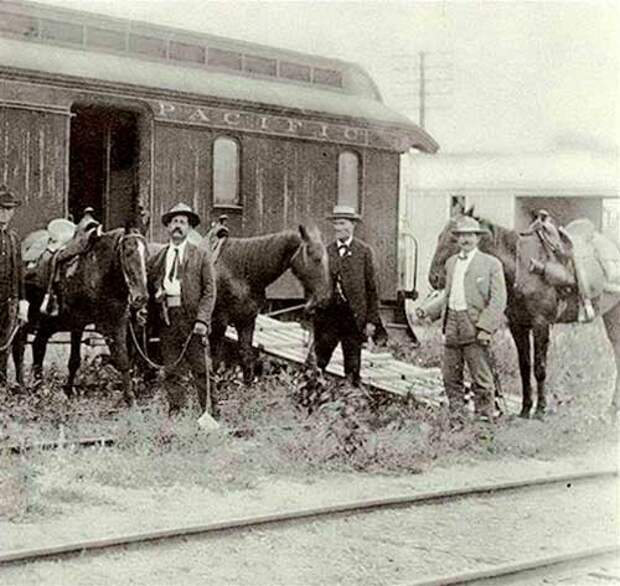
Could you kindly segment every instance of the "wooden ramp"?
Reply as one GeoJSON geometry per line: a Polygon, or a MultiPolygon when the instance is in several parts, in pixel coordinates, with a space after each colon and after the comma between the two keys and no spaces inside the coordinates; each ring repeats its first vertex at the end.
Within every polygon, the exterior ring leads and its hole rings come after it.
{"type": "MultiPolygon", "coordinates": [[[[361,378],[363,383],[380,390],[402,396],[412,395],[418,401],[433,405],[439,405],[443,393],[440,370],[436,368],[422,368],[396,359],[389,353],[381,353],[362,350],[361,378]]],[[[305,363],[311,342],[310,333],[302,328],[298,322],[284,322],[260,314],[257,319],[253,343],[254,347],[271,355],[301,364],[305,363]]],[[[340,377],[344,377],[343,358],[340,345],[336,348],[326,372],[340,377]]],[[[237,341],[236,331],[230,326],[226,332],[227,338],[237,341]]]]}

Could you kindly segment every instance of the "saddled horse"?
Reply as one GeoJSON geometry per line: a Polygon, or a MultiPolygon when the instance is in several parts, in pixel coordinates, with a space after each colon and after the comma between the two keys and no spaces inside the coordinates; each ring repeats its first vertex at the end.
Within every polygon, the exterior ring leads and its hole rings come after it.
{"type": "Polygon", "coordinates": [[[148,298],[146,265],[147,259],[147,245],[140,225],[129,224],[124,228],[119,228],[108,231],[94,230],[89,236],[86,250],[61,273],[57,286],[59,309],[57,315],[41,314],[40,307],[47,290],[46,284],[35,278],[26,279],[26,295],[30,303],[28,328],[23,328],[14,343],[13,352],[19,384],[23,384],[23,360],[28,331],[36,333],[32,348],[33,358],[33,372],[36,377],[41,377],[47,344],[52,334],[62,331],[70,331],[71,347],[65,391],[70,397],[72,393],[75,376],[81,364],[80,346],[84,329],[88,324],[94,324],[95,330],[103,336],[110,351],[112,363],[121,374],[124,397],[128,404],[134,403],[135,398],[132,390],[127,342],[127,328],[131,311],[135,312],[140,320],[144,321],[148,298]]]}
{"type": "Polygon", "coordinates": [[[229,324],[235,327],[238,335],[239,351],[244,381],[247,385],[252,381],[254,373],[254,359],[252,343],[257,315],[265,303],[266,288],[289,269],[302,284],[307,301],[305,308],[309,312],[327,300],[331,292],[327,252],[318,229],[300,225],[298,231],[288,230],[267,235],[245,238],[227,238],[216,261],[217,295],[213,316],[210,340],[214,357],[218,356],[226,329],[229,324]]]}
{"type": "MultiPolygon", "coordinates": [[[[534,353],[533,373],[537,386],[537,400],[535,416],[543,417],[547,404],[545,389],[547,352],[549,343],[550,325],[558,321],[573,322],[577,320],[577,297],[575,292],[569,300],[573,307],[573,311],[557,311],[563,301],[560,291],[546,282],[541,276],[530,272],[518,255],[519,234],[515,231],[507,229],[480,218],[476,218],[487,231],[481,238],[479,248],[499,259],[502,263],[506,280],[508,297],[506,313],[509,328],[517,349],[522,388],[522,400],[521,417],[529,417],[533,405],[531,379],[532,373],[530,332],[533,343],[534,353]]],[[[605,295],[605,299],[601,299],[599,305],[607,335],[613,348],[617,369],[615,387],[611,406],[612,416],[617,412],[620,396],[620,295],[605,295]]],[[[458,251],[456,239],[452,232],[459,218],[453,217],[439,235],[429,274],[429,281],[434,290],[445,288],[445,264],[447,259],[458,251]]],[[[467,211],[467,215],[473,216],[473,208],[467,211]]]]}

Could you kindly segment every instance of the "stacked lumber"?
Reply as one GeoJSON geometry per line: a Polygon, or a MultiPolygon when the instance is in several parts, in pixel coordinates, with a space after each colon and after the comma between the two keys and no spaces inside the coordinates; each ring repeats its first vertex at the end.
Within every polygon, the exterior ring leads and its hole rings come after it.
{"type": "MultiPolygon", "coordinates": [[[[409,395],[421,402],[435,405],[441,402],[443,393],[439,368],[423,368],[398,360],[388,352],[374,352],[364,349],[362,353],[361,376],[362,382],[374,388],[404,397],[409,395]]],[[[283,322],[260,314],[257,319],[253,342],[254,347],[270,355],[301,364],[305,363],[312,343],[312,335],[297,322],[283,322]]],[[[343,354],[338,345],[326,370],[329,374],[344,377],[343,354]]],[[[237,341],[236,331],[229,326],[226,334],[231,340],[237,341]]]]}

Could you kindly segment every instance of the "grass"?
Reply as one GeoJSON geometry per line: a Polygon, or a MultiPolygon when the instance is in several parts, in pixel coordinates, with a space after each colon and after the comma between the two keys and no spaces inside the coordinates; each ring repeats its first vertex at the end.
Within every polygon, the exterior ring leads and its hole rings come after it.
{"type": "MultiPolygon", "coordinates": [[[[549,355],[548,382],[552,413],[545,423],[508,418],[494,428],[471,422],[458,431],[451,428],[445,414],[415,404],[347,386],[336,380],[317,381],[301,370],[267,359],[263,377],[248,390],[242,384],[238,370],[217,373],[216,390],[220,399],[225,430],[207,435],[196,426],[197,411],[193,400],[173,422],[166,417],[166,404],[158,384],[139,387],[141,409],[110,410],[120,397],[115,372],[92,361],[82,371],[83,396],[69,402],[62,392],[63,375],[52,368],[44,384],[23,394],[2,393],[0,400],[1,443],[27,443],[99,435],[117,438],[113,448],[75,449],[69,445],[55,451],[31,450],[16,458],[0,451],[0,490],[5,497],[0,515],[17,521],[57,514],[63,507],[99,501],[83,487],[94,485],[127,488],[156,488],[180,485],[201,486],[220,492],[250,488],[266,477],[284,476],[306,479],[334,472],[361,472],[373,474],[408,474],[421,472],[438,463],[515,456],[546,458],[577,452],[597,443],[615,441],[615,426],[602,415],[609,404],[614,370],[600,322],[583,326],[556,326],[549,355]]],[[[441,351],[441,337],[435,325],[421,332],[422,349],[392,343],[392,350],[400,356],[423,366],[437,366],[441,351]]],[[[501,332],[495,348],[505,392],[518,392],[519,385],[515,351],[508,333],[501,332]]]]}

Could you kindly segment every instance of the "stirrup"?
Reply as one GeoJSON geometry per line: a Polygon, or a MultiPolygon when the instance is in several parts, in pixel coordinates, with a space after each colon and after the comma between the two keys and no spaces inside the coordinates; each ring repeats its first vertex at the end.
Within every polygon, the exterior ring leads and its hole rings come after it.
{"type": "Polygon", "coordinates": [[[593,321],[596,316],[596,314],[590,298],[583,299],[579,306],[578,319],[579,322],[588,322],[593,321]]]}

